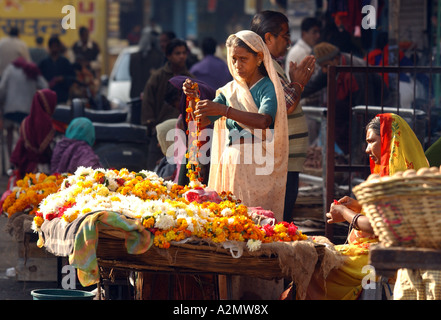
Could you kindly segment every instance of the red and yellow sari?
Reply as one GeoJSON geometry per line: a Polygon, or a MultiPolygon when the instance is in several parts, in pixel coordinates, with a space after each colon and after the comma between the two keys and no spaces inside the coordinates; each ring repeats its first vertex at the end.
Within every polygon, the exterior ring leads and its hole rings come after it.
{"type": "MultiPolygon", "coordinates": [[[[345,256],[345,262],[343,266],[338,269],[332,270],[325,281],[313,281],[309,291],[309,298],[314,299],[347,300],[357,299],[362,291],[362,281],[370,272],[368,259],[369,248],[372,243],[379,242],[376,236],[353,229],[350,233],[347,240],[347,244],[335,246],[336,250],[345,256]]],[[[378,166],[370,158],[371,173],[376,173],[382,176],[388,176],[400,171],[411,169],[417,170],[428,165],[422,146],[414,133],[406,121],[399,116],[391,113],[376,115],[380,118],[381,154],[381,160],[378,166]]]]}

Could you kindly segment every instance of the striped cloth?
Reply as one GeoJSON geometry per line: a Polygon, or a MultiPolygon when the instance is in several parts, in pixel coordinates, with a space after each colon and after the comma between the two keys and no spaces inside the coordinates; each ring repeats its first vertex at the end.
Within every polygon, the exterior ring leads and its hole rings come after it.
{"type": "Polygon", "coordinates": [[[293,172],[302,172],[304,163],[306,159],[309,140],[308,139],[308,128],[305,116],[300,103],[292,114],[288,115],[288,123],[289,145],[289,150],[288,171],[293,172]]]}
{"type": "MultiPolygon", "coordinates": [[[[307,151],[309,143],[308,136],[308,127],[306,118],[301,105],[299,102],[294,112],[288,115],[289,152],[288,169],[289,172],[302,172],[304,163],[306,161],[307,151]]],[[[284,91],[287,108],[293,104],[298,99],[298,95],[294,88],[290,83],[279,63],[275,60],[272,61],[278,74],[284,91]]]]}
{"type": "Polygon", "coordinates": [[[87,216],[94,213],[88,213],[88,214],[80,216],[72,222],[67,224],[63,222],[60,218],[55,218],[51,220],[47,220],[43,223],[41,227],[40,238],[41,243],[44,244],[45,249],[49,252],[57,256],[62,256],[67,257],[73,252],[75,240],[75,237],[80,225],[87,216]]]}
{"type": "Polygon", "coordinates": [[[96,252],[98,241],[98,233],[99,225],[103,225],[110,228],[123,231],[126,237],[125,242],[128,254],[141,254],[147,251],[153,243],[153,237],[150,232],[145,229],[139,220],[130,219],[118,213],[109,211],[100,211],[90,215],[86,216],[80,226],[76,235],[73,252],[69,257],[69,263],[73,266],[77,268],[78,278],[80,282],[83,286],[89,286],[99,282],[99,274],[96,256],[96,252]]]}

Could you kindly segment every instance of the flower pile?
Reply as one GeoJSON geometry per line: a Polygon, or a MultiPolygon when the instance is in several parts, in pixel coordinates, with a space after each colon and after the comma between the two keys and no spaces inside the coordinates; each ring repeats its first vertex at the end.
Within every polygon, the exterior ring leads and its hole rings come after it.
{"type": "MultiPolygon", "coordinates": [[[[194,197],[189,202],[188,194],[194,191],[191,186],[180,186],[170,181],[166,181],[150,171],[130,172],[126,169],[116,170],[93,169],[89,168],[79,167],[74,175],[67,177],[61,185],[58,192],[50,195],[41,202],[33,224],[34,231],[38,231],[44,221],[59,217],[65,223],[71,222],[81,215],[94,211],[105,210],[118,212],[128,217],[141,220],[143,226],[154,234],[154,244],[161,248],[169,248],[171,241],[178,241],[193,237],[205,239],[218,243],[230,240],[246,242],[250,251],[259,249],[261,243],[277,241],[294,241],[306,238],[294,224],[284,222],[273,225],[260,226],[253,221],[247,207],[244,205],[229,192],[224,192],[217,195],[218,201],[198,201],[194,197]]],[[[196,186],[199,191],[204,189],[196,186]]]]}
{"type": "Polygon", "coordinates": [[[18,212],[22,212],[30,214],[35,214],[39,203],[50,194],[57,192],[61,184],[68,174],[61,174],[47,175],[43,173],[29,173],[22,179],[17,181],[16,186],[12,190],[3,203],[2,211],[9,217],[18,212]]]}

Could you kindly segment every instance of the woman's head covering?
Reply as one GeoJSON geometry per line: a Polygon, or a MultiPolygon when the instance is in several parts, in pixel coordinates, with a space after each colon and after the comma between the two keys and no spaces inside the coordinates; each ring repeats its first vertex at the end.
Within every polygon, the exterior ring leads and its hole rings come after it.
{"type": "Polygon", "coordinates": [[[316,59],[317,64],[320,64],[327,61],[334,59],[340,52],[339,48],[329,43],[325,42],[322,42],[316,45],[315,45],[313,49],[313,53],[316,59]]]}
{"type": "Polygon", "coordinates": [[[95,129],[90,119],[83,117],[79,117],[72,120],[69,125],[67,129],[65,134],[66,138],[84,141],[91,146],[93,146],[95,142],[95,129]]]}
{"type": "Polygon", "coordinates": [[[36,92],[34,95],[29,115],[22,121],[20,128],[20,136],[15,147],[10,159],[11,163],[15,165],[20,171],[22,175],[35,170],[38,163],[49,163],[51,154],[50,148],[48,152],[49,145],[53,139],[55,132],[52,123],[52,116],[56,107],[57,101],[57,96],[55,92],[49,89],[44,89],[36,92]]]}
{"type": "Polygon", "coordinates": [[[40,70],[36,64],[31,62],[26,61],[23,57],[20,57],[16,59],[11,63],[17,68],[18,68],[22,69],[25,74],[26,74],[27,78],[34,80],[41,74],[40,70]]]}
{"type": "Polygon", "coordinates": [[[370,161],[371,173],[376,173],[382,176],[390,176],[397,172],[412,169],[418,170],[418,169],[429,166],[420,142],[413,131],[405,120],[401,117],[392,113],[378,114],[377,116],[380,120],[381,154],[380,165],[376,165],[371,158],[370,161]]]}
{"type": "MultiPolygon", "coordinates": [[[[279,110],[279,107],[284,106],[286,107],[283,88],[278,74],[274,66],[272,57],[267,47],[262,38],[252,31],[244,30],[229,36],[227,43],[227,45],[232,37],[236,37],[240,39],[250,47],[255,53],[262,52],[263,54],[263,62],[269,77],[274,85],[277,97],[278,110],[277,113],[278,117],[282,113],[284,114],[278,118],[283,118],[286,122],[286,110],[279,110]]],[[[227,47],[227,59],[229,70],[234,80],[225,86],[219,89],[228,99],[228,96],[237,96],[238,104],[232,104],[235,108],[240,107],[249,112],[258,112],[258,109],[254,102],[254,100],[246,83],[238,74],[236,69],[234,66],[232,56],[234,47],[227,47]]]]}

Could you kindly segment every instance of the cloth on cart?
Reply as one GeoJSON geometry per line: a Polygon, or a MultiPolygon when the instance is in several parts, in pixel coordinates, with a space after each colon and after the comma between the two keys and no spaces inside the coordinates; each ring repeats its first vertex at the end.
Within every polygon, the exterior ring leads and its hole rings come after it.
{"type": "Polygon", "coordinates": [[[78,269],[78,279],[83,286],[87,286],[95,284],[99,281],[99,277],[98,266],[96,258],[96,252],[98,241],[98,223],[102,226],[123,231],[125,236],[125,245],[128,253],[133,254],[141,254],[147,251],[153,245],[153,238],[150,232],[145,229],[140,220],[130,219],[118,213],[109,211],[100,211],[86,217],[79,227],[79,230],[75,238],[74,251],[69,257],[69,263],[78,269]]]}
{"type": "Polygon", "coordinates": [[[57,256],[69,256],[73,252],[75,240],[76,233],[78,232],[79,227],[83,221],[88,215],[93,214],[93,212],[80,216],[72,222],[67,224],[62,221],[61,218],[55,218],[51,220],[47,220],[42,224],[41,229],[39,244],[39,246],[44,246],[47,251],[57,256]]]}
{"type": "Polygon", "coordinates": [[[78,269],[78,279],[83,286],[93,285],[99,281],[98,265],[96,258],[96,252],[98,241],[98,230],[102,227],[106,227],[123,232],[125,236],[125,245],[129,254],[141,254],[147,251],[153,243],[153,238],[150,232],[145,229],[139,220],[131,219],[119,213],[110,211],[96,211],[85,215],[68,224],[64,223],[59,218],[55,218],[50,221],[45,221],[41,228],[44,240],[44,245],[48,251],[55,255],[64,256],[69,256],[69,263],[78,269]]]}

